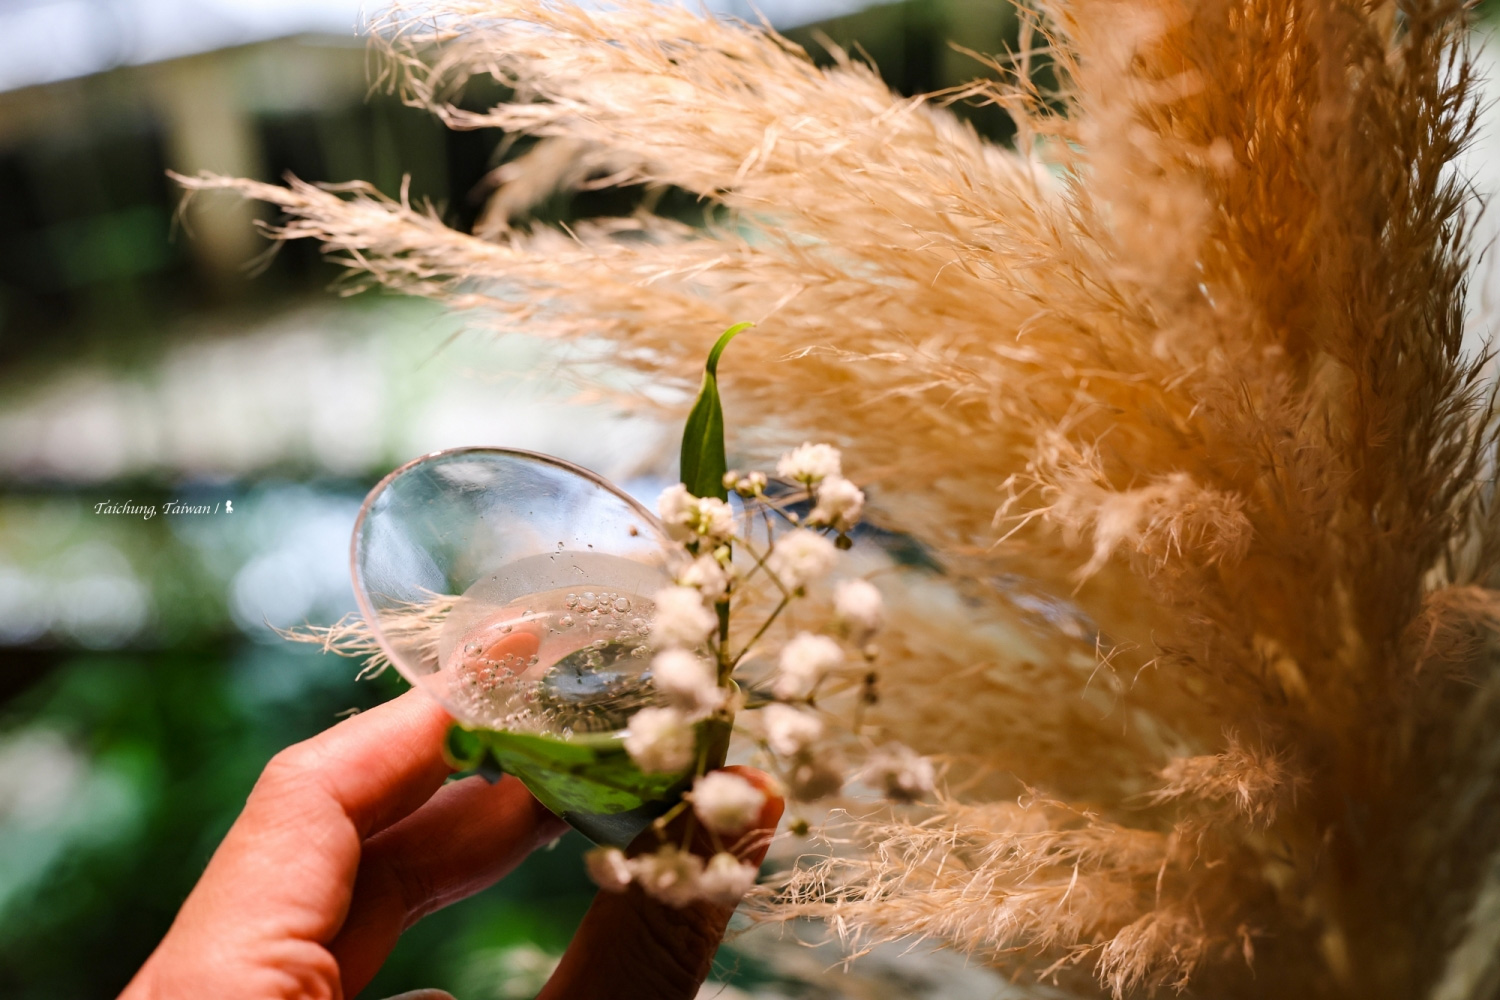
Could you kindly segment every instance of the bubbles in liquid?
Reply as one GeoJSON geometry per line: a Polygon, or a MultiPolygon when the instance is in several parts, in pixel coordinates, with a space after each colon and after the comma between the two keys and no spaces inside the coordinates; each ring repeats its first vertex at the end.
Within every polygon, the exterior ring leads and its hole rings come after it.
{"type": "MultiPolygon", "coordinates": [[[[622,728],[632,713],[657,700],[649,679],[649,599],[619,587],[581,592],[564,587],[533,592],[502,604],[488,596],[511,582],[498,574],[471,587],[458,602],[440,646],[444,674],[465,723],[493,728],[556,733],[611,731],[622,728]]],[[[588,553],[583,559],[601,576],[629,579],[642,576],[639,565],[619,558],[588,553]]]]}

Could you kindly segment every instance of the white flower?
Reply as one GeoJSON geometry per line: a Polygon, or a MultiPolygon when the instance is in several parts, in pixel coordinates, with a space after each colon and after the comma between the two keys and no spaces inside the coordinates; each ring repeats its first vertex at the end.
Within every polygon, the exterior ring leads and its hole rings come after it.
{"type": "Polygon", "coordinates": [[[725,771],[715,771],[697,779],[690,794],[694,810],[700,820],[713,832],[724,835],[738,834],[744,831],[756,821],[766,800],[765,793],[740,776],[725,771]]]}
{"type": "Polygon", "coordinates": [[[768,478],[765,473],[758,471],[753,471],[742,476],[737,471],[726,474],[724,481],[725,489],[731,489],[743,497],[751,497],[762,496],[768,483],[768,478]]]}
{"type": "Polygon", "coordinates": [[[636,764],[645,772],[670,772],[684,769],[692,763],[696,744],[696,734],[689,720],[678,709],[649,707],[640,710],[630,718],[624,741],[625,748],[636,764]]]}
{"type": "Polygon", "coordinates": [[[632,880],[632,871],[629,863],[622,851],[614,847],[596,847],[585,854],[586,867],[591,878],[602,890],[613,892],[623,892],[632,880]]]}
{"type": "Polygon", "coordinates": [[[795,757],[787,771],[788,782],[794,797],[802,801],[813,801],[838,792],[844,784],[844,760],[836,751],[829,750],[818,754],[803,752],[795,757]]]}
{"type": "Polygon", "coordinates": [[[666,528],[670,537],[679,542],[687,541],[695,536],[695,530],[690,526],[695,517],[697,498],[693,497],[682,483],[671,485],[661,493],[657,502],[658,513],[666,528]]]}
{"type": "Polygon", "coordinates": [[[698,896],[703,899],[725,905],[737,903],[754,884],[758,873],[756,867],[740,862],[732,853],[720,852],[712,856],[698,881],[698,896]]]}
{"type": "Polygon", "coordinates": [[[849,480],[839,476],[833,476],[824,480],[816,492],[817,501],[809,516],[809,522],[816,525],[827,525],[843,531],[854,525],[859,519],[865,499],[865,494],[849,480]]]}
{"type": "Polygon", "coordinates": [[[659,648],[669,648],[677,646],[697,647],[718,624],[716,615],[704,606],[702,595],[692,587],[675,586],[658,591],[653,597],[655,609],[652,625],[652,639],[659,648]]]}
{"type": "Polygon", "coordinates": [[[798,634],[783,647],[779,660],[779,671],[772,689],[778,698],[806,698],[827,671],[839,665],[843,659],[843,650],[830,638],[804,632],[798,634]]]}
{"type": "Polygon", "coordinates": [[[883,747],[867,761],[863,774],[866,780],[880,787],[888,798],[900,801],[912,801],[934,790],[935,770],[931,761],[899,743],[890,743],[883,747]]]}
{"type": "Polygon", "coordinates": [[[815,444],[805,443],[780,457],[777,466],[777,475],[812,487],[826,478],[841,475],[841,457],[838,450],[826,444],[815,444]]]}
{"type": "Polygon", "coordinates": [[[865,641],[882,627],[884,620],[883,600],[879,591],[874,585],[863,579],[841,581],[835,588],[834,597],[835,621],[858,642],[865,641]]]}
{"type": "Polygon", "coordinates": [[[652,679],[655,687],[683,708],[696,712],[711,711],[723,703],[725,693],[717,684],[714,670],[707,661],[686,650],[673,649],[657,654],[652,661],[652,679]]]}
{"type": "Polygon", "coordinates": [[[714,542],[721,542],[733,536],[735,527],[733,510],[728,503],[715,497],[710,497],[697,500],[697,518],[694,525],[696,532],[714,542]]]}
{"type": "Polygon", "coordinates": [[[806,529],[795,529],[777,540],[766,560],[767,567],[788,590],[798,590],[829,572],[836,562],[837,552],[834,545],[827,538],[806,529]]]}
{"type": "Polygon", "coordinates": [[[729,577],[724,568],[712,554],[702,554],[685,568],[676,580],[679,585],[696,588],[707,601],[717,601],[726,594],[729,583],[729,577]]]}
{"type": "Polygon", "coordinates": [[[640,855],[630,861],[636,881],[647,894],[669,905],[679,907],[687,905],[698,898],[700,877],[705,869],[702,859],[667,843],[653,853],[640,855]]]}
{"type": "Polygon", "coordinates": [[[764,708],[762,718],[767,742],[774,752],[785,757],[794,756],[806,750],[823,736],[824,724],[817,715],[788,705],[773,703],[764,708]]]}
{"type": "Polygon", "coordinates": [[[658,498],[657,509],[670,537],[679,542],[690,542],[702,537],[714,542],[724,541],[733,535],[735,526],[733,510],[726,502],[713,497],[707,498],[694,497],[682,484],[674,484],[662,492],[658,498]]]}

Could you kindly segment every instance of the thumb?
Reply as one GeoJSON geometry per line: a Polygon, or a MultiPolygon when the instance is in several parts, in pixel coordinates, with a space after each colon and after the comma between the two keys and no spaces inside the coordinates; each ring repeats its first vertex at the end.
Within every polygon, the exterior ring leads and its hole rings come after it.
{"type": "MultiPolygon", "coordinates": [[[[647,896],[638,885],[632,884],[623,893],[599,892],[559,965],[536,1000],[693,1000],[706,977],[735,906],[703,901],[676,908],[647,896]]],[[[768,796],[756,823],[737,840],[750,846],[739,855],[747,864],[760,865],[785,805],[772,778],[758,770],[737,766],[725,768],[760,788],[768,796]]],[[[630,854],[654,850],[660,841],[657,833],[649,828],[632,845],[630,854]]],[[[694,837],[693,852],[706,855],[714,852],[707,839],[694,837]]],[[[680,832],[682,819],[668,828],[680,832]]]]}

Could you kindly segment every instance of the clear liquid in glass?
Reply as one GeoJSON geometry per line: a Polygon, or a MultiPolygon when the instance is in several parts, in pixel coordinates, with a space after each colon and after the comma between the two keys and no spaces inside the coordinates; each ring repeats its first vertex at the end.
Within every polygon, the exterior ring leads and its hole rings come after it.
{"type": "Polygon", "coordinates": [[[568,735],[621,729],[632,713],[656,700],[649,677],[652,601],[630,588],[649,582],[640,564],[618,557],[585,553],[559,553],[555,556],[531,557],[477,582],[460,597],[444,628],[439,653],[447,688],[467,719],[493,729],[568,735]],[[562,586],[546,585],[571,578],[580,581],[562,586]]]}

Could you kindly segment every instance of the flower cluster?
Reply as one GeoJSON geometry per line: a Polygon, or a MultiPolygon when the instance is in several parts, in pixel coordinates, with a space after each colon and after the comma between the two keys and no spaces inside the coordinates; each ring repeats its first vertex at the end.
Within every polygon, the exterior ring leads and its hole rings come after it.
{"type": "Polygon", "coordinates": [[[830,637],[801,632],[784,646],[779,657],[779,670],[773,685],[775,696],[785,699],[805,699],[811,696],[825,675],[832,669],[840,665],[844,658],[843,649],[830,637]]]}
{"type": "Polygon", "coordinates": [[[680,907],[703,901],[724,905],[736,904],[754,884],[758,869],[742,862],[731,852],[717,852],[705,862],[699,856],[670,844],[664,844],[654,852],[628,857],[620,849],[612,847],[594,848],[585,857],[590,876],[604,891],[625,892],[631,883],[638,884],[645,893],[669,905],[680,907]]]}
{"type": "Polygon", "coordinates": [[[868,760],[863,776],[882,790],[887,797],[899,801],[913,801],[931,792],[934,786],[935,770],[930,760],[917,754],[901,744],[891,743],[883,747],[868,760]]]}
{"type": "Polygon", "coordinates": [[[767,800],[765,793],[750,782],[735,774],[719,771],[705,775],[697,780],[688,796],[697,817],[715,834],[727,836],[742,833],[754,823],[767,800]]]}
{"type": "MultiPolygon", "coordinates": [[[[824,628],[788,630],[778,649],[772,644],[772,627],[793,603],[809,597],[834,571],[863,512],[866,494],[843,475],[841,453],[830,445],[806,443],[780,457],[775,480],[759,471],[725,473],[723,488],[739,497],[740,512],[723,499],[695,497],[681,484],[670,487],[659,497],[658,510],[671,537],[681,545],[672,585],[653,595],[651,682],[660,700],[630,717],[623,742],[635,763],[646,772],[677,773],[698,766],[700,774],[672,817],[691,806],[690,820],[724,843],[752,827],[766,801],[766,793],[734,773],[706,773],[701,722],[716,719],[731,725],[739,709],[747,710],[743,729],[761,747],[758,763],[775,773],[791,800],[808,802],[838,793],[852,775],[895,802],[915,802],[934,791],[933,763],[903,745],[887,744],[867,755],[831,739],[828,705],[851,693],[862,706],[875,698],[876,639],[885,619],[883,601],[877,585],[862,577],[839,580],[832,585],[831,615],[824,628]],[[753,586],[776,606],[752,628],[739,628],[745,602],[736,600],[753,586]],[[757,664],[744,686],[735,680],[739,667],[757,664]],[[846,753],[868,758],[850,766],[846,753]]],[[[754,883],[755,870],[727,852],[707,860],[666,843],[657,852],[628,857],[614,848],[592,852],[589,870],[602,887],[620,892],[633,882],[655,898],[677,905],[704,899],[733,903],[754,883]]]]}
{"type": "Polygon", "coordinates": [[[705,540],[711,547],[732,538],[735,528],[735,518],[732,508],[724,501],[714,497],[704,498],[695,497],[681,484],[676,484],[663,492],[658,500],[658,513],[670,537],[689,546],[695,552],[705,540]]]}
{"type": "Polygon", "coordinates": [[[804,485],[814,502],[806,523],[816,526],[833,528],[840,533],[847,532],[860,518],[866,496],[854,483],[843,477],[840,453],[830,445],[805,443],[780,458],[777,467],[777,476],[804,485]]]}

